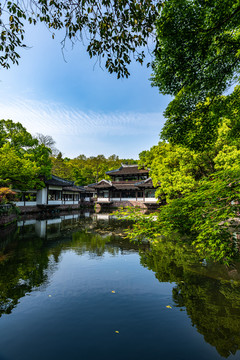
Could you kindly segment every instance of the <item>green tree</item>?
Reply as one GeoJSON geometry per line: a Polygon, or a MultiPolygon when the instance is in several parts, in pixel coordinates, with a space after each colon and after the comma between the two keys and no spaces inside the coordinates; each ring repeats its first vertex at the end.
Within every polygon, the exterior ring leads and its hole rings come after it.
{"type": "Polygon", "coordinates": [[[167,201],[167,205],[160,208],[156,218],[130,212],[120,214],[136,220],[129,238],[141,237],[147,237],[153,240],[161,241],[161,236],[168,236],[172,233],[177,233],[182,237],[188,236],[189,240],[196,248],[202,257],[217,261],[230,262],[238,253],[237,233],[239,232],[239,225],[236,219],[239,215],[240,167],[240,146],[238,138],[233,138],[232,131],[235,123],[233,119],[225,118],[217,130],[218,137],[213,146],[203,152],[195,151],[183,146],[170,143],[161,142],[156,146],[152,147],[149,151],[145,151],[140,154],[140,163],[151,168],[150,175],[157,190],[155,195],[161,198],[163,204],[167,201]]]}
{"type": "Polygon", "coordinates": [[[27,190],[35,188],[40,188],[44,186],[43,178],[49,176],[51,172],[50,150],[43,145],[39,145],[37,140],[32,137],[20,123],[15,123],[10,120],[0,120],[0,173],[1,185],[11,187],[22,190],[27,190]]]}
{"type": "Polygon", "coordinates": [[[74,180],[77,185],[86,185],[97,182],[103,179],[110,179],[106,172],[111,170],[116,169],[121,166],[121,163],[137,163],[137,161],[132,159],[119,159],[119,157],[115,155],[112,155],[107,158],[103,155],[100,155],[88,157],[82,154],[77,157],[73,159],[63,159],[61,153],[55,158],[52,158],[53,170],[53,174],[64,178],[74,180]]]}
{"type": "Polygon", "coordinates": [[[62,158],[62,154],[60,151],[57,156],[58,157],[51,157],[52,167],[52,174],[68,180],[73,180],[72,173],[69,160],[67,159],[62,158]]]}
{"type": "Polygon", "coordinates": [[[27,3],[20,1],[9,1],[1,5],[0,9],[1,23],[0,50],[3,54],[0,58],[0,65],[8,69],[11,63],[18,63],[20,57],[18,53],[19,47],[25,47],[24,40],[26,23],[35,25],[38,22],[43,22],[51,30],[53,39],[55,31],[65,29],[65,36],[62,42],[63,48],[67,40],[73,43],[80,40],[87,46],[87,51],[90,57],[98,56],[101,63],[103,63],[110,73],[115,72],[120,77],[129,75],[128,66],[132,59],[132,53],[137,62],[142,63],[145,55],[143,49],[147,44],[149,39],[152,37],[154,29],[154,23],[161,6],[161,1],[149,0],[140,1],[130,0],[115,1],[109,0],[81,0],[75,4],[70,1],[58,1],[52,0],[48,2],[44,0],[32,0],[27,3]]]}
{"type": "Polygon", "coordinates": [[[157,146],[153,146],[149,152],[145,151],[140,154],[140,163],[151,168],[150,175],[152,178],[154,186],[159,188],[158,189],[155,195],[167,200],[188,194],[190,192],[195,188],[199,179],[214,171],[211,167],[212,163],[209,153],[198,153],[183,146],[168,144],[170,143],[160,142],[157,146]]]}
{"type": "Polygon", "coordinates": [[[161,282],[169,282],[174,283],[172,294],[174,305],[179,308],[185,309],[193,325],[199,333],[203,335],[206,342],[214,346],[220,355],[226,358],[232,354],[236,354],[237,350],[240,349],[239,324],[238,318],[240,313],[239,304],[240,295],[239,284],[239,263],[235,263],[233,267],[228,267],[204,262],[194,253],[189,245],[185,243],[179,243],[170,238],[168,238],[159,243],[152,245],[150,250],[140,251],[141,263],[143,266],[154,272],[157,279],[161,282]],[[236,278],[232,276],[234,273],[236,278]]]}
{"type": "Polygon", "coordinates": [[[235,127],[235,120],[228,118],[224,118],[216,130],[217,136],[215,143],[203,151],[192,150],[185,146],[162,142],[157,145],[152,147],[149,151],[144,151],[139,154],[140,162],[141,166],[146,166],[151,169],[150,174],[152,178],[154,186],[159,188],[157,192],[157,196],[163,196],[167,201],[171,199],[186,195],[198,187],[199,180],[206,178],[216,172],[225,170],[227,175],[227,171],[233,170],[240,171],[240,147],[238,137],[233,137],[233,130],[235,127]]]}
{"type": "MultiPolygon", "coordinates": [[[[164,5],[156,24],[158,41],[153,68],[152,85],[158,87],[161,93],[175,96],[164,113],[167,120],[162,133],[162,138],[197,148],[205,142],[212,142],[222,116],[217,116],[216,107],[222,114],[226,111],[221,95],[233,84],[239,80],[240,60],[240,4],[238,0],[211,0],[203,1],[195,0],[191,1],[185,0],[167,0],[164,5]],[[198,135],[191,138],[193,132],[198,135]]],[[[238,109],[236,105],[234,109],[238,109]]]]}

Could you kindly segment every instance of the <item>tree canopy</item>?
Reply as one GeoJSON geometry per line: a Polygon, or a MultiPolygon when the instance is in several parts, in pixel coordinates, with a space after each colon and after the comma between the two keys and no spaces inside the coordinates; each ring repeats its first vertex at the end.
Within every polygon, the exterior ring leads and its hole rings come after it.
{"type": "Polygon", "coordinates": [[[232,314],[239,312],[239,302],[240,298],[239,283],[231,278],[232,273],[239,271],[239,263],[235,262],[233,267],[226,267],[222,265],[218,265],[208,264],[200,258],[196,256],[189,245],[185,243],[179,243],[170,238],[159,243],[152,245],[150,250],[140,251],[141,261],[142,265],[155,273],[155,277],[161,282],[170,282],[174,284],[172,292],[173,300],[176,307],[182,308],[186,309],[189,318],[200,334],[202,334],[207,342],[216,348],[216,349],[221,356],[226,358],[233,354],[240,348],[239,325],[239,321],[235,321],[237,317],[232,314]]]}
{"type": "MultiPolygon", "coordinates": [[[[166,123],[161,133],[162,142],[148,151],[142,152],[140,156],[141,163],[152,168],[151,173],[154,185],[158,187],[157,195],[169,204],[162,208],[154,225],[145,218],[131,235],[149,232],[154,237],[163,234],[165,230],[188,234],[202,256],[227,262],[236,254],[237,248],[232,228],[234,217],[239,216],[240,152],[239,141],[240,129],[239,112],[240,89],[239,83],[240,61],[240,0],[168,0],[164,2],[155,0],[81,0],[77,3],[62,1],[32,0],[28,3],[12,1],[4,2],[0,11],[2,31],[0,37],[0,50],[3,54],[0,58],[0,66],[7,68],[19,59],[18,48],[24,46],[25,24],[45,23],[54,36],[54,32],[61,29],[66,30],[62,45],[68,40],[74,43],[79,40],[85,42],[90,57],[97,56],[110,73],[116,73],[118,77],[129,77],[128,68],[133,56],[142,64],[149,39],[156,41],[153,64],[152,85],[159,88],[160,93],[174,96],[165,112],[166,123]]],[[[24,177],[31,179],[33,174],[48,173],[49,166],[45,166],[48,156],[44,145],[39,146],[32,137],[24,133],[23,142],[21,129],[9,129],[5,126],[0,133],[0,176],[7,181],[22,184],[24,177]],[[5,162],[10,161],[13,174],[7,172],[5,162]],[[22,170],[17,174],[15,170],[21,165],[22,170]]],[[[81,155],[75,159],[63,159],[60,155],[52,159],[54,174],[67,178],[71,178],[80,184],[98,181],[111,166],[111,160],[101,155],[89,159],[81,155]]],[[[119,159],[115,159],[113,163],[114,169],[119,159]]]]}
{"type": "Polygon", "coordinates": [[[20,123],[15,123],[11,120],[0,120],[0,185],[11,187],[22,190],[26,190],[43,187],[44,185],[43,178],[49,176],[51,172],[50,149],[41,144],[39,144],[37,139],[34,139],[20,123]]]}
{"type": "Polygon", "coordinates": [[[129,235],[131,239],[147,237],[154,241],[161,242],[162,236],[173,236],[177,233],[179,239],[186,237],[204,259],[217,261],[230,262],[239,252],[237,240],[239,231],[239,224],[236,220],[239,216],[240,166],[240,152],[239,137],[232,137],[232,121],[226,118],[217,128],[217,138],[213,146],[200,152],[181,145],[163,142],[140,154],[140,164],[151,168],[150,173],[154,186],[157,188],[156,193],[161,205],[158,212],[153,221],[152,216],[132,213],[131,211],[123,214],[137,221],[129,235]]]}
{"type": "Polygon", "coordinates": [[[25,191],[26,190],[44,187],[43,180],[52,174],[70,180],[74,181],[76,185],[86,185],[97,182],[103,178],[110,179],[105,173],[110,170],[120,167],[122,163],[137,164],[137,160],[131,159],[120,159],[117,155],[113,154],[107,158],[103,155],[92,156],[88,157],[82,154],[73,159],[63,157],[61,152],[56,153],[55,142],[51,136],[39,134],[35,138],[19,123],[15,123],[11,120],[0,120],[0,186],[6,186],[25,191]]]}
{"type": "Polygon", "coordinates": [[[132,159],[120,159],[115,154],[110,156],[107,159],[104,155],[100,155],[88,157],[82,154],[77,157],[73,159],[66,158],[62,158],[61,152],[57,157],[51,157],[53,167],[52,168],[52,172],[53,174],[70,180],[74,180],[77,185],[86,185],[97,182],[104,178],[105,179],[110,179],[110,177],[105,174],[107,171],[115,169],[121,166],[121,163],[126,163],[133,164],[138,162],[132,159]]]}
{"type": "Polygon", "coordinates": [[[7,68],[13,63],[18,63],[19,57],[18,51],[20,47],[26,46],[24,42],[25,28],[26,24],[44,23],[52,34],[61,29],[65,31],[62,43],[63,49],[67,40],[73,43],[80,41],[85,45],[90,57],[98,57],[100,65],[104,65],[110,73],[116,73],[118,77],[129,77],[129,65],[134,57],[141,64],[148,50],[149,43],[154,55],[152,81],[152,86],[157,86],[161,94],[169,94],[174,97],[165,111],[166,122],[162,132],[162,139],[186,145],[192,148],[206,147],[213,143],[216,136],[216,129],[225,113],[226,103],[235,102],[239,95],[239,90],[230,100],[221,97],[239,79],[240,62],[240,0],[168,0],[164,2],[157,0],[81,0],[76,3],[69,0],[61,1],[32,0],[26,3],[22,1],[8,1],[0,5],[1,26],[0,45],[0,66],[7,68]]]}
{"type": "Polygon", "coordinates": [[[191,0],[167,0],[157,20],[157,45],[153,66],[152,85],[158,87],[160,92],[174,96],[165,112],[166,122],[162,132],[162,138],[193,147],[198,148],[201,143],[211,143],[219,123],[226,112],[225,104],[233,100],[234,96],[239,98],[239,89],[237,89],[236,94],[228,100],[226,97],[222,98],[223,93],[239,80],[240,60],[240,2],[235,0],[191,0]],[[196,132],[192,139],[192,132],[196,132]]]}
{"type": "Polygon", "coordinates": [[[132,53],[138,62],[142,63],[145,56],[143,49],[147,44],[154,31],[154,23],[161,6],[161,1],[153,0],[138,1],[134,0],[82,0],[75,2],[70,0],[62,1],[32,0],[28,2],[20,1],[12,1],[10,0],[0,5],[1,26],[0,49],[4,54],[0,57],[0,65],[8,69],[11,63],[18,63],[19,59],[18,48],[27,46],[24,42],[25,30],[26,23],[35,25],[38,22],[43,22],[50,30],[54,39],[54,33],[62,28],[66,32],[62,44],[63,48],[66,41],[69,40],[73,43],[77,41],[81,41],[85,44],[90,57],[97,56],[110,73],[116,72],[118,77],[128,77],[129,73],[128,66],[132,59],[132,53]]]}

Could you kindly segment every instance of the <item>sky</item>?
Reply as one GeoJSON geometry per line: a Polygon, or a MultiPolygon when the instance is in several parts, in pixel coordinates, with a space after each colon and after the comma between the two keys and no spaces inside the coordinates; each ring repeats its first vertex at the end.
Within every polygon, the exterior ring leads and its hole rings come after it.
{"type": "Polygon", "coordinates": [[[152,88],[149,80],[151,73],[151,69],[135,63],[130,67],[131,76],[127,79],[117,79],[115,74],[110,74],[99,66],[97,59],[90,59],[84,47],[81,43],[76,44],[73,49],[69,44],[64,51],[64,57],[61,48],[61,41],[64,33],[58,33],[54,40],[44,25],[40,24],[36,27],[27,27],[25,42],[30,48],[20,50],[21,59],[18,66],[13,64],[9,70],[0,69],[0,118],[22,123],[31,134],[40,133],[46,135],[51,135],[56,142],[56,147],[67,157],[74,158],[81,154],[88,156],[95,156],[101,154],[108,156],[115,154],[122,158],[132,158],[137,159],[140,152],[148,149],[159,142],[159,134],[164,123],[163,112],[171,98],[167,96],[160,95],[157,88],[152,88]]]}

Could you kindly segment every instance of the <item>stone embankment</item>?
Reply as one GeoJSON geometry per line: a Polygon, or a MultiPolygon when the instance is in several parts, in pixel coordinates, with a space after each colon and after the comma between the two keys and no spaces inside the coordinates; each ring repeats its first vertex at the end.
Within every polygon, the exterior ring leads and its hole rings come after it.
{"type": "Polygon", "coordinates": [[[0,205],[0,227],[2,227],[12,223],[16,221],[18,217],[18,215],[15,206],[14,206],[10,204],[6,204],[4,205],[0,205]]]}

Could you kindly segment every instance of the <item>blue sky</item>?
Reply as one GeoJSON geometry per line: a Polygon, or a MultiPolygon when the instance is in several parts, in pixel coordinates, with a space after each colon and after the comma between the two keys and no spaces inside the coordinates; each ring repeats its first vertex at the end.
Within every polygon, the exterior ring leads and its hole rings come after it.
{"type": "Polygon", "coordinates": [[[107,156],[114,154],[124,157],[137,158],[140,151],[148,149],[159,141],[159,134],[164,122],[163,112],[170,99],[159,94],[157,88],[152,88],[149,79],[152,70],[134,63],[130,70],[131,74],[130,78],[117,80],[116,75],[108,73],[105,69],[101,69],[96,59],[90,59],[84,47],[79,43],[72,49],[69,44],[64,52],[65,62],[62,54],[60,42],[64,36],[59,32],[53,41],[49,32],[42,24],[27,31],[26,42],[31,48],[20,51],[21,57],[19,66],[13,65],[10,70],[0,70],[0,118],[11,119],[15,122],[20,121],[32,134],[39,133],[52,136],[56,142],[56,146],[64,155],[72,158],[82,154],[89,156],[101,154],[107,156]]]}

